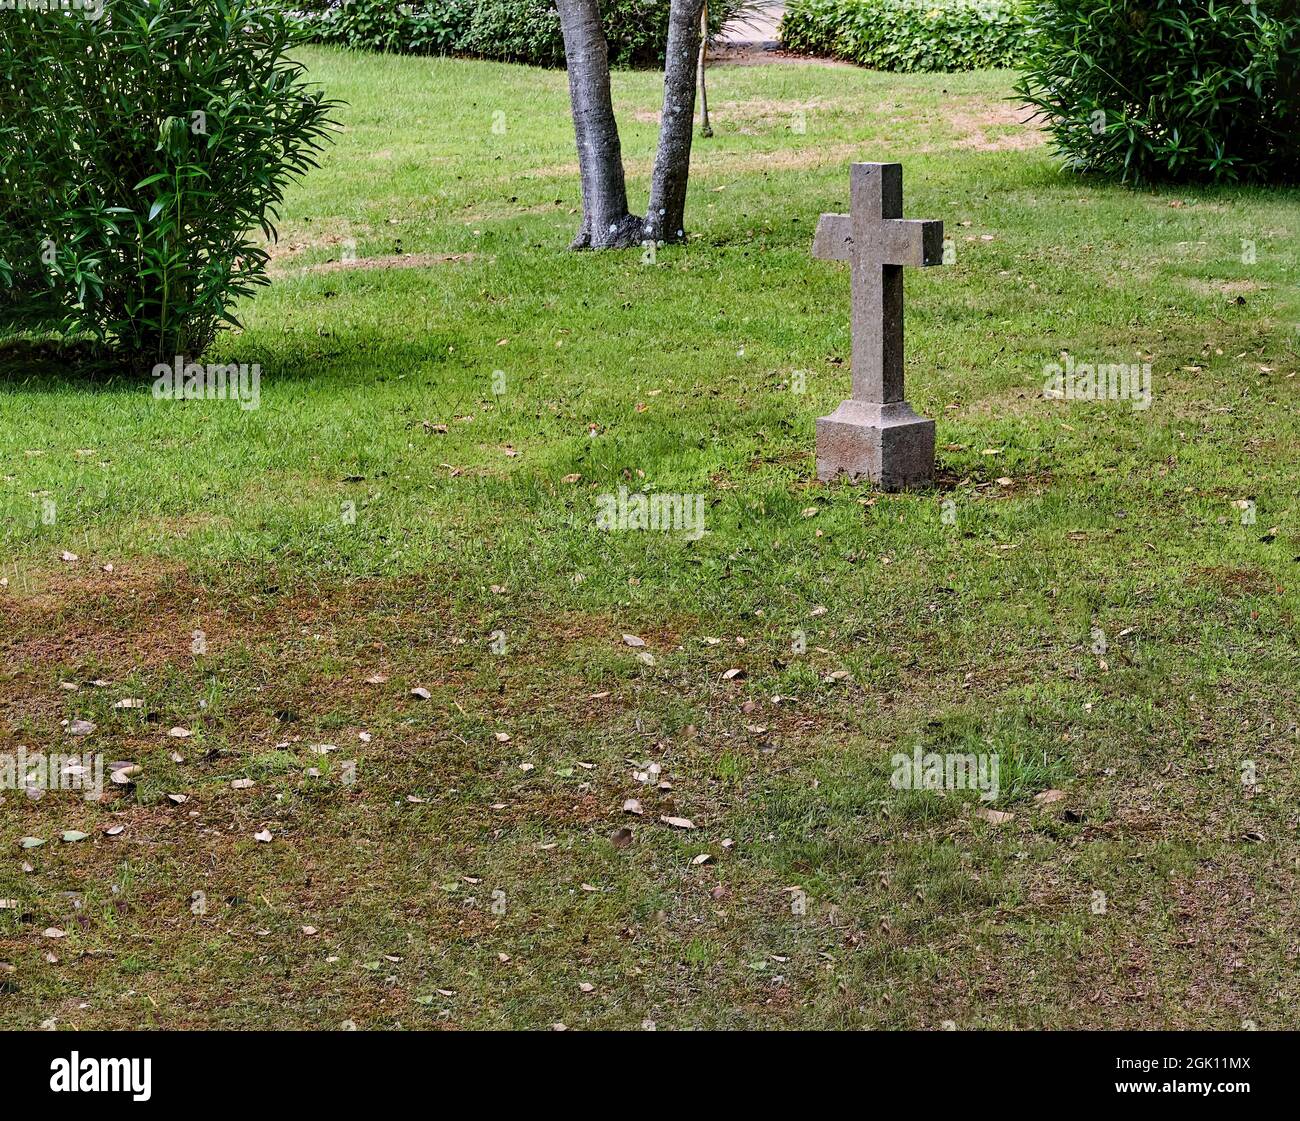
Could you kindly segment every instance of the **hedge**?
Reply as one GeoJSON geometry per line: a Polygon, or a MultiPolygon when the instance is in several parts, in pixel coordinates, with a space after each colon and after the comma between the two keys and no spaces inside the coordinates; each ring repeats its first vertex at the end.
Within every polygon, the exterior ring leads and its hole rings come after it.
{"type": "Polygon", "coordinates": [[[782,46],[793,52],[840,58],[868,68],[890,71],[949,71],[1018,66],[1027,54],[1028,21],[1018,0],[832,0],[794,0],[787,9],[781,27],[782,46]]]}
{"type": "MultiPolygon", "coordinates": [[[[564,67],[565,59],[561,26],[554,0],[385,0],[281,0],[297,10],[295,15],[310,40],[357,48],[396,53],[461,55],[548,67],[564,67]]],[[[612,65],[624,67],[656,67],[662,65],[667,41],[669,6],[664,0],[602,0],[601,11],[612,65]]],[[[710,4],[711,24],[717,29],[742,0],[717,0],[710,4]]]]}

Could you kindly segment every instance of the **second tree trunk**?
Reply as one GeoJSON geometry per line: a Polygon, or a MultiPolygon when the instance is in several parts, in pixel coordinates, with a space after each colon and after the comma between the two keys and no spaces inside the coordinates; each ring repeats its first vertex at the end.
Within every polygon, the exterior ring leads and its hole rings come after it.
{"type": "Polygon", "coordinates": [[[643,230],[644,241],[681,242],[685,240],[684,216],[694,125],[694,111],[699,53],[702,40],[701,14],[705,0],[672,0],[666,53],[664,99],[649,202],[643,230]]]}

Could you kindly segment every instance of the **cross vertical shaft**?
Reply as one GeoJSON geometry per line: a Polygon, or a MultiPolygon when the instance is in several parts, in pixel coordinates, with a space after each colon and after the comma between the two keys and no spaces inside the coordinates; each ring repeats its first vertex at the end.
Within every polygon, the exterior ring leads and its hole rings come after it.
{"type": "Polygon", "coordinates": [[[901,264],[889,264],[883,220],[902,218],[902,176],[899,164],[853,164],[851,171],[850,194],[850,222],[855,250],[851,257],[852,327],[852,398],[872,403],[890,403],[904,400],[903,272],[901,264]]]}

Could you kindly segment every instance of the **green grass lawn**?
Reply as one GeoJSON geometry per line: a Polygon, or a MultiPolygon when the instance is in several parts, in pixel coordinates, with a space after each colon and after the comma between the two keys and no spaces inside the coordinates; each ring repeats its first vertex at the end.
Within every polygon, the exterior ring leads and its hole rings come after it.
{"type": "MultiPolygon", "coordinates": [[[[261,365],[261,406],[152,400],[149,376],[82,380],[62,354],[21,339],[0,343],[0,750],[91,750],[144,768],[138,784],[90,804],[75,794],[4,793],[0,823],[0,1027],[173,1027],[834,1027],[1293,1027],[1296,1000],[1300,547],[1300,191],[1136,190],[1066,176],[1008,102],[1012,73],[902,77],[811,65],[727,67],[711,75],[715,138],[697,141],[685,248],[597,255],[567,253],[580,205],[564,75],[494,64],[354,55],[307,51],[312,75],[349,106],[324,165],[289,196],[271,288],[240,310],[246,330],[221,339],[213,358],[261,365]],[[848,393],[848,272],[809,253],[818,213],[845,208],[853,159],[903,161],[907,216],[944,219],[956,262],[908,274],[908,398],[938,422],[940,485],[904,496],[815,482],[812,425],[848,393]],[[914,750],[998,753],[1001,822],[980,818],[975,794],[894,790],[890,756],[914,750]],[[1152,407],[1044,399],[1044,367],[1064,350],[1081,362],[1150,362],[1152,407]],[[707,534],[600,531],[598,497],[619,490],[704,495],[707,534]]],[[[625,72],[614,79],[635,206],[645,198],[662,76],[625,72]]]]}

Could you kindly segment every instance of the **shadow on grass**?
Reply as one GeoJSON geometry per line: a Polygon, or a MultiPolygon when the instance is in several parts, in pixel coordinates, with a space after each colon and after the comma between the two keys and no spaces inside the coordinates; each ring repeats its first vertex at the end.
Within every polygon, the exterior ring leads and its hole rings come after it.
{"type": "Polygon", "coordinates": [[[106,388],[140,381],[137,371],[102,345],[88,340],[64,341],[48,338],[18,338],[0,343],[0,386],[11,388],[50,388],[61,386],[79,389],[106,388]]]}
{"type": "MultiPolygon", "coordinates": [[[[231,336],[222,336],[201,358],[189,360],[220,365],[234,363],[260,366],[264,382],[337,384],[341,387],[367,388],[375,379],[384,380],[426,366],[444,366],[448,360],[444,347],[439,341],[389,343],[369,337],[329,339],[322,349],[294,347],[280,351],[262,344],[240,348],[231,336]]],[[[92,340],[63,340],[26,336],[0,341],[0,390],[131,390],[150,387],[154,378],[152,359],[126,357],[92,340]]],[[[465,391],[449,399],[468,408],[476,398],[472,392],[465,391]]]]}

